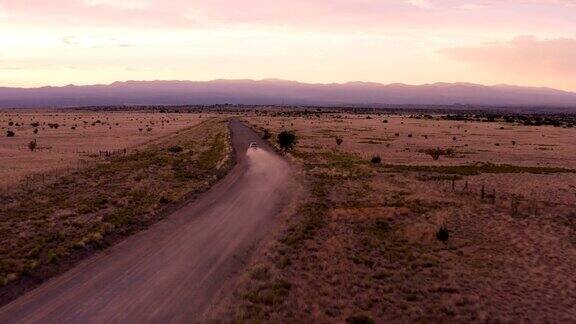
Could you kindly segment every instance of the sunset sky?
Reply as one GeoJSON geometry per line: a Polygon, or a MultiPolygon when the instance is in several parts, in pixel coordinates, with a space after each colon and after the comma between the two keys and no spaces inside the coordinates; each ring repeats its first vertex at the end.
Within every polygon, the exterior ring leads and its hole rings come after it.
{"type": "Polygon", "coordinates": [[[576,0],[321,0],[75,0],[0,0],[0,86],[32,86],[107,83],[124,80],[189,80],[277,78],[307,82],[332,82],[365,81],[417,84],[439,82],[471,82],[485,84],[508,84],[550,87],[576,91],[576,0]]]}

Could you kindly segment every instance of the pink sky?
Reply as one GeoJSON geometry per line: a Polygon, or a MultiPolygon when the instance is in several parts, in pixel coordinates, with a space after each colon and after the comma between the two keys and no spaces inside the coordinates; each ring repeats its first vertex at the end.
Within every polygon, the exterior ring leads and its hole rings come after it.
{"type": "Polygon", "coordinates": [[[385,83],[400,82],[414,84],[438,82],[466,82],[544,86],[576,91],[576,0],[379,0],[278,0],[192,1],[176,0],[0,0],[0,86],[27,86],[108,83],[119,80],[152,80],[156,79],[207,80],[221,78],[277,78],[311,82],[375,81],[385,83]]]}

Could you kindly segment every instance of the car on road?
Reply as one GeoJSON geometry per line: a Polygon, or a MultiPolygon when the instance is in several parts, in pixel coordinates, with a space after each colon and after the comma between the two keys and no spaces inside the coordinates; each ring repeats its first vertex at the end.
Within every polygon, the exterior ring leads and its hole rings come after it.
{"type": "Polygon", "coordinates": [[[255,142],[251,142],[249,146],[250,149],[256,149],[258,148],[258,144],[255,142]]]}

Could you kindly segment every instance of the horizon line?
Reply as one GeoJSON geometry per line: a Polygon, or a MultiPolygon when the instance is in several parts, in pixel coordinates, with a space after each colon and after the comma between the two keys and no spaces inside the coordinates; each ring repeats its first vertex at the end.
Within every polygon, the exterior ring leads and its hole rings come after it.
{"type": "Polygon", "coordinates": [[[204,80],[180,79],[153,79],[147,80],[143,79],[139,80],[134,79],[113,81],[109,83],[71,84],[63,85],[48,85],[28,87],[20,86],[4,86],[0,85],[0,88],[9,89],[31,89],[54,88],[77,87],[102,86],[111,86],[120,83],[143,82],[185,82],[206,83],[224,81],[235,81],[258,82],[274,81],[296,83],[306,85],[337,85],[360,84],[370,84],[384,86],[392,86],[394,85],[412,87],[417,87],[439,85],[464,85],[486,87],[490,88],[505,87],[513,87],[517,88],[551,90],[569,93],[576,94],[576,90],[568,90],[544,86],[527,86],[501,83],[497,84],[486,84],[463,81],[452,82],[440,81],[428,83],[413,84],[400,82],[385,83],[373,81],[363,81],[325,82],[309,82],[294,80],[275,78],[252,79],[248,78],[218,78],[214,79],[204,80]]]}

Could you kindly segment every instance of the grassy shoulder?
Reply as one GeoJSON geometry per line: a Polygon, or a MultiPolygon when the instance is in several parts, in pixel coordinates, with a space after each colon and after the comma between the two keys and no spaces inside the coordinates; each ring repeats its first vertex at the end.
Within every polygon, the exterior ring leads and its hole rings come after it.
{"type": "Polygon", "coordinates": [[[61,271],[82,258],[156,222],[181,203],[206,190],[227,172],[232,163],[227,121],[223,119],[211,119],[191,128],[180,131],[175,135],[126,155],[104,159],[92,166],[80,169],[50,182],[34,184],[3,194],[0,209],[0,300],[6,302],[27,288],[61,271]]]}

